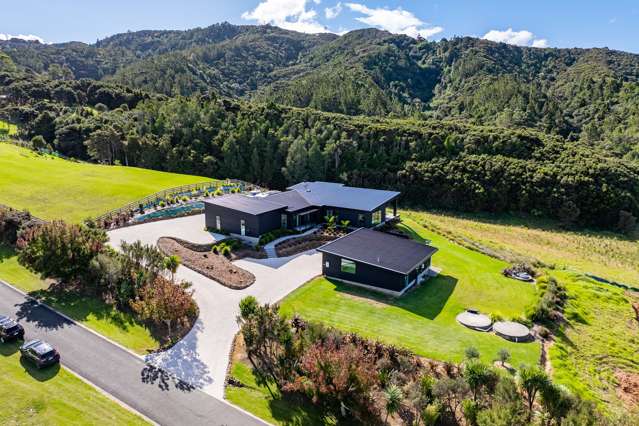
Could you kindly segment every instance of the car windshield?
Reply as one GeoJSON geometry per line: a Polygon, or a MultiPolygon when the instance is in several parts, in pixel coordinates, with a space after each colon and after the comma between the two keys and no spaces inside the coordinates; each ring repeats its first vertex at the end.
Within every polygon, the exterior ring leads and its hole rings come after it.
{"type": "Polygon", "coordinates": [[[34,349],[37,354],[44,357],[44,356],[48,356],[52,354],[54,352],[53,348],[49,345],[45,343],[42,343],[37,346],[34,349]]]}
{"type": "Polygon", "coordinates": [[[19,326],[17,324],[13,326],[6,329],[7,332],[11,333],[19,330],[19,326]]]}

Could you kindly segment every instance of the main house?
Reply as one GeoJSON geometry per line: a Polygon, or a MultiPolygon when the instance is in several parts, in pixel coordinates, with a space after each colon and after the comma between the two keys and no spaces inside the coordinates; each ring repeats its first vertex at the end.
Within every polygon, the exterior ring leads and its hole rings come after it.
{"type": "Polygon", "coordinates": [[[352,227],[374,227],[397,215],[397,202],[400,192],[344,186],[344,184],[324,182],[303,182],[292,186],[281,192],[274,191],[252,195],[238,194],[231,194],[205,200],[205,219],[207,228],[227,232],[248,238],[254,238],[276,229],[303,229],[323,222],[326,216],[334,216],[340,221],[347,220],[352,227]]]}

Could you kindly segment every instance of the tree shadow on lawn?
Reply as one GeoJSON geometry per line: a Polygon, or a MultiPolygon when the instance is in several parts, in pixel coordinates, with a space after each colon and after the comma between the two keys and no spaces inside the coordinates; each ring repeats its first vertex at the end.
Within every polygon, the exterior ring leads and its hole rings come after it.
{"type": "Polygon", "coordinates": [[[101,321],[107,321],[122,330],[126,332],[130,326],[138,323],[132,316],[117,310],[112,306],[104,302],[95,296],[81,295],[70,292],[66,292],[51,288],[44,290],[37,290],[29,293],[30,296],[47,305],[62,312],[78,322],[86,321],[91,314],[97,319],[101,321]]]}
{"type": "Polygon", "coordinates": [[[402,296],[398,298],[363,289],[332,279],[328,279],[335,287],[336,291],[367,299],[373,302],[380,303],[401,308],[431,320],[433,320],[441,313],[450,297],[454,291],[458,281],[457,278],[447,275],[439,275],[429,279],[424,283],[410,290],[402,296]]]}
{"type": "Polygon", "coordinates": [[[278,423],[289,426],[320,425],[331,424],[342,425],[334,419],[324,419],[321,409],[312,404],[309,400],[300,395],[284,393],[269,399],[269,409],[272,416],[278,423]]]}

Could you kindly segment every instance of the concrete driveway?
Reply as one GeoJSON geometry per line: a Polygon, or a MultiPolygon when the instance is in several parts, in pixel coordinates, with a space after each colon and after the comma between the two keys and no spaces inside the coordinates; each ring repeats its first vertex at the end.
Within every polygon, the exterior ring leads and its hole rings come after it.
{"type": "MultiPolygon", "coordinates": [[[[245,259],[234,262],[239,266],[253,273],[257,279],[253,285],[243,290],[232,290],[184,266],[179,267],[176,276],[180,279],[192,282],[195,292],[194,296],[200,310],[200,315],[193,328],[187,336],[168,351],[147,356],[146,362],[171,373],[180,379],[215,397],[223,398],[225,380],[233,338],[239,329],[235,319],[239,313],[239,300],[248,295],[253,295],[262,303],[277,301],[312,278],[321,273],[321,255],[313,250],[308,252],[287,258],[245,259]]],[[[128,242],[133,242],[140,239],[147,244],[155,243],[160,236],[172,236],[195,242],[191,238],[206,238],[196,232],[207,234],[203,230],[203,224],[192,218],[199,218],[203,222],[200,215],[191,217],[191,224],[196,230],[189,229],[186,221],[182,218],[134,226],[109,232],[111,243],[117,247],[122,239],[128,242]]]]}
{"type": "Polygon", "coordinates": [[[125,227],[108,232],[111,244],[118,249],[120,241],[133,242],[138,240],[147,245],[155,245],[160,237],[171,237],[180,238],[198,244],[209,244],[222,239],[227,238],[223,235],[205,231],[205,223],[204,214],[178,218],[125,227]]]}

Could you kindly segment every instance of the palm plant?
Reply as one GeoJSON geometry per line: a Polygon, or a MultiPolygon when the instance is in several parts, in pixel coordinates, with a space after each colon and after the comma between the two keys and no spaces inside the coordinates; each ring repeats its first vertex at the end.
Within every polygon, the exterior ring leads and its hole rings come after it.
{"type": "Polygon", "coordinates": [[[396,385],[393,384],[384,389],[384,397],[386,401],[386,405],[385,406],[386,410],[386,414],[385,423],[387,422],[389,415],[393,415],[401,408],[401,404],[404,396],[402,390],[396,385]]]}
{"type": "Polygon", "coordinates": [[[174,282],[175,273],[176,273],[178,268],[181,263],[181,261],[179,257],[175,255],[170,255],[172,256],[165,257],[164,260],[164,266],[171,274],[171,281],[174,282]]]}

